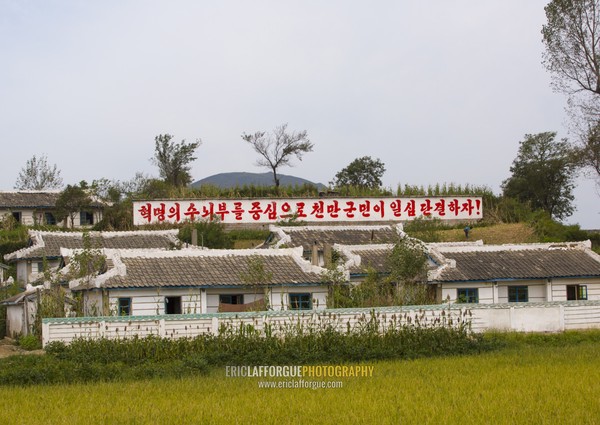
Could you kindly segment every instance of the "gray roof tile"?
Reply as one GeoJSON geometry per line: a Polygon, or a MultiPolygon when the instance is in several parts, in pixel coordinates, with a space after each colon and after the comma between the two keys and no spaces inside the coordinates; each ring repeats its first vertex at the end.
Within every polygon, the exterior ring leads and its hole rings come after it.
{"type": "MultiPolygon", "coordinates": [[[[167,231],[142,231],[120,232],[89,232],[91,244],[91,248],[98,249],[102,248],[113,249],[170,249],[181,242],[177,238],[177,229],[167,231]]],[[[20,259],[51,257],[60,257],[60,248],[79,249],[84,249],[83,232],[46,232],[30,231],[32,246],[4,256],[7,261],[14,261],[20,259]]]]}
{"type": "Polygon", "coordinates": [[[456,261],[456,268],[450,267],[443,270],[436,280],[440,282],[461,281],[481,281],[511,279],[539,279],[565,277],[600,276],[600,262],[587,252],[580,249],[534,249],[532,250],[514,250],[482,252],[460,252],[442,253],[445,257],[456,261]]]}
{"type": "MultiPolygon", "coordinates": [[[[110,277],[101,286],[107,288],[128,288],[137,287],[141,288],[174,287],[247,286],[242,278],[243,274],[248,273],[249,261],[252,256],[248,252],[240,251],[223,251],[219,253],[215,251],[198,251],[191,253],[187,250],[171,251],[146,257],[143,253],[137,254],[132,252],[129,257],[124,255],[120,260],[125,266],[126,274],[110,277]]],[[[293,255],[286,252],[290,250],[266,251],[262,250],[263,254],[259,256],[263,261],[265,272],[273,275],[269,284],[276,285],[305,284],[318,284],[322,282],[321,273],[323,269],[312,266],[300,257],[299,253],[293,255]]]]}

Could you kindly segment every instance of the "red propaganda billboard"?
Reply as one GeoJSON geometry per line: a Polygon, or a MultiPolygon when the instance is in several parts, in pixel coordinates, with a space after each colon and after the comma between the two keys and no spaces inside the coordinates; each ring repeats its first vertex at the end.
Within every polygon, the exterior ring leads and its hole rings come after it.
{"type": "Polygon", "coordinates": [[[205,200],[168,200],[134,201],[133,206],[133,225],[141,225],[153,223],[178,223],[186,221],[211,220],[216,219],[224,223],[272,223],[288,220],[294,217],[299,221],[311,223],[322,222],[359,222],[404,221],[422,217],[429,217],[444,220],[460,220],[479,219],[483,217],[481,197],[461,197],[373,198],[265,199],[251,199],[237,200],[233,199],[205,200]]]}

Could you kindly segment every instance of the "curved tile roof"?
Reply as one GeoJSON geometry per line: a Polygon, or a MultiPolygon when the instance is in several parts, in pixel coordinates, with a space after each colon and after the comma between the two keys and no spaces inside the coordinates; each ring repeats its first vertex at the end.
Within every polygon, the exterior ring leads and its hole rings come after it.
{"type": "Polygon", "coordinates": [[[96,285],[105,288],[146,288],[169,287],[231,286],[249,286],[241,277],[249,271],[250,258],[261,258],[266,273],[272,274],[270,285],[319,284],[323,281],[321,275],[324,269],[312,265],[303,259],[298,249],[283,249],[278,251],[268,250],[189,250],[153,252],[136,251],[109,253],[108,257],[112,258],[114,269],[107,272],[105,277],[100,276],[96,285]]]}
{"type": "MultiPolygon", "coordinates": [[[[125,249],[145,249],[150,248],[171,249],[181,243],[177,238],[178,229],[162,231],[136,231],[114,232],[89,232],[92,248],[125,249]]],[[[4,256],[6,261],[15,261],[21,259],[30,259],[47,257],[56,258],[61,257],[60,248],[79,249],[84,249],[83,232],[52,232],[30,231],[31,246],[4,256]]]]}
{"type": "Polygon", "coordinates": [[[568,277],[587,277],[600,276],[600,256],[596,259],[592,253],[581,249],[528,249],[526,250],[519,250],[459,252],[444,253],[445,257],[455,261],[456,267],[445,267],[434,281],[439,282],[464,281],[482,281],[516,279],[538,279],[568,277]]]}
{"type": "Polygon", "coordinates": [[[280,240],[286,245],[294,247],[302,246],[305,252],[311,250],[315,243],[321,251],[326,244],[331,245],[335,244],[352,245],[380,244],[395,243],[399,237],[399,229],[395,226],[383,225],[385,226],[314,226],[292,227],[271,227],[272,231],[280,234],[280,240]],[[282,232],[285,236],[281,237],[282,232]]]}

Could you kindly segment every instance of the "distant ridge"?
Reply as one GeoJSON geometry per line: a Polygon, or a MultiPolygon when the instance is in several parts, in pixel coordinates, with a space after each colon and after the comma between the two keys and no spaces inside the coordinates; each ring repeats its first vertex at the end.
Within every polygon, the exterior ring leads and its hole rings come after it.
{"type": "MultiPolygon", "coordinates": [[[[199,180],[191,184],[192,187],[196,188],[202,185],[213,185],[225,189],[237,187],[242,187],[246,185],[263,186],[274,186],[272,173],[229,172],[217,174],[199,180]]],[[[280,186],[301,186],[305,184],[315,185],[320,190],[327,187],[320,183],[315,183],[305,179],[293,176],[279,174],[280,186]]]]}

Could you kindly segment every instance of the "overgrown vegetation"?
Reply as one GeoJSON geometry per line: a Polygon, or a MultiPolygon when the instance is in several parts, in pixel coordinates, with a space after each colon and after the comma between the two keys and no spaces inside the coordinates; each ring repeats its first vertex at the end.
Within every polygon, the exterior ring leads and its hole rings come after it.
{"type": "Polygon", "coordinates": [[[482,336],[471,333],[469,313],[465,312],[452,319],[444,314],[434,319],[425,317],[424,313],[413,320],[399,315],[371,314],[362,316],[354,327],[340,326],[339,319],[334,315],[310,322],[297,321],[281,325],[267,325],[263,331],[252,325],[244,325],[238,328],[223,325],[218,336],[207,334],[193,338],[170,339],[153,336],[120,340],[101,339],[97,340],[79,339],[67,345],[58,341],[48,344],[45,356],[33,358],[15,357],[0,361],[0,385],[21,385],[121,380],[169,376],[181,376],[206,372],[208,368],[227,365],[276,365],[324,363],[333,364],[389,359],[410,359],[424,357],[477,353],[493,348],[482,336]]]}

